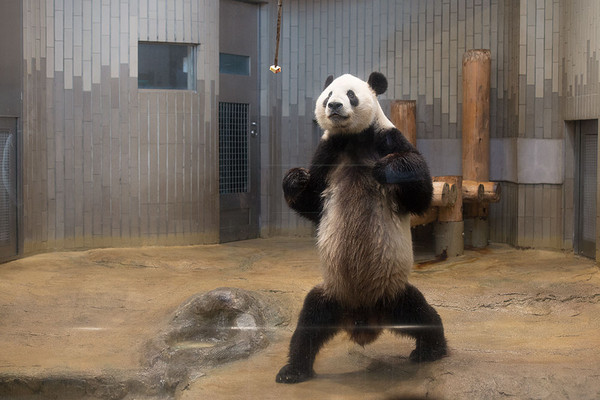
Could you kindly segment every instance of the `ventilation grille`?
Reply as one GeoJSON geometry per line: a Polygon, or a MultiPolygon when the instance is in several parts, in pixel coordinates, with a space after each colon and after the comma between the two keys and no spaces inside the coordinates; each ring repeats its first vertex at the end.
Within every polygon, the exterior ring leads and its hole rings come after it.
{"type": "Polygon", "coordinates": [[[244,193],[248,192],[249,175],[248,154],[248,150],[249,104],[237,103],[220,102],[219,107],[219,189],[221,194],[244,193]]]}
{"type": "MultiPolygon", "coordinates": [[[[582,211],[584,216],[588,216],[592,217],[596,215],[596,193],[597,159],[596,154],[598,135],[584,135],[583,152],[582,151],[583,163],[583,198],[582,211]]],[[[595,218],[583,218],[582,225],[582,238],[587,241],[596,243],[596,223],[595,218]]]]}
{"type": "Polygon", "coordinates": [[[10,195],[15,193],[14,186],[14,176],[15,172],[13,168],[14,162],[14,148],[10,131],[4,130],[0,130],[0,245],[5,245],[9,243],[11,238],[11,218],[10,214],[14,204],[10,195]]]}

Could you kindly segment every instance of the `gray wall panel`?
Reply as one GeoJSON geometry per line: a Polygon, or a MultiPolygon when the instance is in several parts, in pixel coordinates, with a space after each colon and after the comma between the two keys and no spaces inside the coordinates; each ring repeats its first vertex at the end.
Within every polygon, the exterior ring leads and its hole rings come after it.
{"type": "MultiPolygon", "coordinates": [[[[162,0],[127,1],[129,6],[86,0],[64,7],[63,1],[23,1],[23,69],[24,73],[23,166],[25,251],[135,244],[204,243],[217,241],[218,223],[217,114],[218,90],[218,1],[171,2],[162,0]],[[199,43],[197,92],[169,93],[137,90],[137,40],[199,43]]],[[[380,98],[387,112],[392,99],[416,99],[418,138],[437,175],[460,172],[462,56],[467,49],[485,47],[492,49],[490,132],[498,149],[493,149],[492,175],[510,187],[491,216],[495,236],[520,245],[555,244],[556,231],[568,236],[560,207],[546,207],[533,216],[527,210],[538,194],[564,198],[562,182],[571,182],[561,169],[554,171],[550,180],[542,174],[519,174],[517,167],[529,158],[519,144],[552,140],[555,152],[564,138],[563,119],[598,118],[600,77],[597,15],[600,9],[597,1],[457,0],[386,0],[366,1],[289,0],[284,7],[280,61],[283,72],[274,76],[267,68],[273,61],[277,2],[272,0],[260,7],[261,123],[261,231],[263,235],[310,233],[313,228],[288,210],[281,192],[281,178],[288,168],[308,163],[319,138],[313,119],[314,102],[327,75],[349,72],[364,78],[375,69],[388,75],[389,91],[380,98]],[[454,149],[439,156],[438,147],[454,149]]]]}
{"type": "MultiPolygon", "coordinates": [[[[468,48],[486,46],[495,49],[492,57],[494,68],[491,84],[493,96],[490,126],[492,137],[517,137],[518,116],[514,105],[519,103],[519,86],[513,82],[518,77],[519,35],[519,2],[515,0],[485,2],[433,0],[426,1],[362,0],[347,2],[307,1],[291,0],[284,8],[284,19],[280,57],[283,73],[274,76],[267,72],[263,72],[262,98],[270,99],[262,114],[275,118],[279,113],[285,118],[282,124],[273,123],[271,133],[262,140],[279,139],[269,143],[270,154],[262,154],[263,172],[263,180],[272,182],[262,204],[262,210],[287,209],[277,180],[288,168],[298,165],[298,160],[309,159],[316,143],[298,139],[310,133],[302,131],[304,126],[309,126],[313,118],[314,101],[321,91],[324,80],[328,74],[338,75],[349,72],[365,79],[372,70],[384,71],[389,81],[389,90],[380,99],[385,110],[389,111],[390,101],[396,99],[417,99],[417,125],[419,139],[454,141],[461,138],[462,55],[468,48]],[[278,166],[272,163],[274,153],[282,159],[278,166]],[[291,116],[294,120],[292,128],[285,119],[291,116]],[[307,106],[303,107],[301,100],[306,95],[307,106]]],[[[304,227],[304,222],[286,211],[280,213],[269,212],[267,232],[277,234],[304,227]]],[[[268,25],[261,28],[261,43],[265,43],[266,53],[273,54],[273,38],[275,34],[276,2],[272,1],[262,9],[262,19],[268,25]]],[[[443,153],[444,160],[432,160],[440,174],[455,173],[461,162],[461,151],[443,153]],[[448,166],[448,170],[442,171],[442,166],[448,166]]]]}
{"type": "Polygon", "coordinates": [[[119,3],[106,3],[84,0],[65,7],[62,1],[40,2],[29,0],[23,2],[23,25],[27,36],[23,46],[26,69],[24,78],[26,113],[24,120],[24,182],[30,193],[24,204],[26,218],[23,223],[26,253],[51,249],[156,244],[213,243],[218,237],[218,196],[215,191],[217,175],[216,111],[205,112],[206,105],[213,110],[216,104],[218,69],[218,3],[195,0],[190,2],[132,1],[125,8],[119,3]],[[199,43],[197,59],[197,92],[137,91],[137,44],[139,40],[199,43]]]}

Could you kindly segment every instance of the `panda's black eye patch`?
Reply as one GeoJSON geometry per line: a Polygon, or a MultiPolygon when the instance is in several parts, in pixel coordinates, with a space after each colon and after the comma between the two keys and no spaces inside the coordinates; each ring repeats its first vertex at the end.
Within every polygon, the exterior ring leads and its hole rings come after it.
{"type": "Polygon", "coordinates": [[[326,99],[324,100],[323,105],[324,109],[326,107],[329,100],[332,95],[332,91],[331,93],[330,91],[326,99]]]}
{"type": "Polygon", "coordinates": [[[348,90],[347,93],[351,106],[355,107],[358,106],[359,102],[358,99],[355,94],[352,90],[348,90]]]}

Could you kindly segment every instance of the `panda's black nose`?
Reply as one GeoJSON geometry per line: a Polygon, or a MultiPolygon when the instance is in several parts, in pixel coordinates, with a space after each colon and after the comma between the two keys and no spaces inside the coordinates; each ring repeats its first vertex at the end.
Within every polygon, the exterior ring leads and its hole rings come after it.
{"type": "Polygon", "coordinates": [[[329,102],[327,106],[333,111],[339,111],[343,106],[343,104],[339,102],[329,102]]]}

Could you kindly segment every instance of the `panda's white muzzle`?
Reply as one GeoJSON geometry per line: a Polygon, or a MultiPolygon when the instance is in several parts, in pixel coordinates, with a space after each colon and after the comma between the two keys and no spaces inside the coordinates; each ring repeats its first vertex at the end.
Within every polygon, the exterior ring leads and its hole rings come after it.
{"type": "Polygon", "coordinates": [[[339,123],[349,118],[344,107],[343,103],[339,102],[331,101],[327,103],[326,112],[326,116],[335,123],[339,123]]]}

